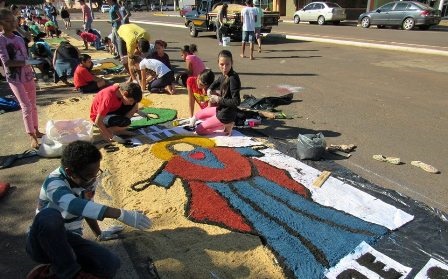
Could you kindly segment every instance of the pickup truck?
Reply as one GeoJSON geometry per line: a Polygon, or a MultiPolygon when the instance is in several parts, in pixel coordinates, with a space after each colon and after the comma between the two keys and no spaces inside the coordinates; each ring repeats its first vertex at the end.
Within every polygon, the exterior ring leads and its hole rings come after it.
{"type": "MultiPolygon", "coordinates": [[[[188,27],[190,36],[197,37],[199,32],[217,32],[216,24],[216,20],[220,10],[224,2],[219,2],[215,0],[201,0],[197,9],[190,12],[185,15],[185,26],[188,27]]],[[[244,0],[240,2],[235,2],[232,4],[228,4],[227,22],[224,22],[224,28],[222,29],[223,35],[235,39],[241,39],[242,29],[241,14],[241,10],[245,7],[244,0]]],[[[262,23],[261,33],[270,33],[273,26],[277,26],[280,17],[278,12],[264,11],[262,23]]]]}

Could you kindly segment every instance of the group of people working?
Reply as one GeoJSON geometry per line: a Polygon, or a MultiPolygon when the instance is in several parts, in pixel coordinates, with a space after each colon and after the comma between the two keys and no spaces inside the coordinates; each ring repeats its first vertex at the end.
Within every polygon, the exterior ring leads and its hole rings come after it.
{"type": "MultiPolygon", "coordinates": [[[[151,45],[149,34],[140,26],[127,23],[112,27],[117,36],[103,41],[119,53],[120,59],[131,77],[125,83],[109,85],[104,79],[96,77],[90,72],[93,65],[90,55],[80,53],[78,49],[67,42],[62,42],[55,51],[52,62],[57,78],[69,84],[67,79],[73,75],[74,86],[82,92],[96,93],[90,109],[90,118],[106,141],[125,143],[124,136],[133,135],[127,129],[131,122],[130,118],[138,112],[138,103],[142,100],[143,91],[174,94],[176,81],[188,89],[190,116],[185,122],[200,135],[207,135],[220,130],[231,135],[240,99],[241,83],[238,74],[234,71],[232,53],[227,50],[220,51],[217,58],[220,74],[215,80],[215,75],[196,54],[197,46],[193,44],[184,46],[180,52],[186,66],[186,70],[175,75],[168,55],[164,51],[167,46],[166,42],[158,39],[151,45]],[[195,102],[199,105],[200,110],[195,113],[195,102]]],[[[120,266],[120,259],[105,248],[82,237],[82,221],[85,220],[100,241],[114,238],[117,231],[102,231],[96,222],[105,218],[116,219],[127,225],[144,230],[150,228],[151,220],[141,212],[105,206],[94,202],[93,198],[98,181],[102,173],[100,168],[101,154],[95,146],[86,142],[77,141],[70,144],[64,149],[61,161],[61,166],[50,174],[45,181],[40,192],[37,212],[27,237],[26,250],[33,260],[43,264],[30,271],[29,278],[41,278],[32,276],[54,275],[58,278],[112,278],[120,266]]],[[[43,136],[38,127],[34,74],[29,62],[28,50],[23,38],[14,33],[18,27],[17,19],[9,9],[0,9],[0,21],[3,31],[0,35],[0,58],[3,64],[8,83],[21,105],[25,128],[31,139],[32,147],[38,148],[38,138],[43,136]]],[[[51,53],[44,41],[35,46],[42,53],[51,53]]]]}

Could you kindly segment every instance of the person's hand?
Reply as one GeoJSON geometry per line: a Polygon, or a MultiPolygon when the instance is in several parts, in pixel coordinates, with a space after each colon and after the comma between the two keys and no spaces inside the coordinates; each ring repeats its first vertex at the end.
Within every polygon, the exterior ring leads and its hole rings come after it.
{"type": "Polygon", "coordinates": [[[139,109],[136,113],[140,116],[144,118],[146,118],[146,119],[148,122],[150,118],[149,118],[148,114],[140,110],[139,109]]]}
{"type": "Polygon", "coordinates": [[[125,140],[119,136],[115,135],[111,138],[111,140],[122,144],[126,143],[126,140],[125,140]]]}
{"type": "Polygon", "coordinates": [[[221,98],[222,97],[220,97],[216,95],[214,95],[210,96],[210,100],[209,98],[210,103],[217,104],[221,98]]]}
{"type": "Polygon", "coordinates": [[[127,225],[131,226],[138,229],[143,230],[148,229],[151,225],[151,221],[147,216],[140,212],[139,211],[135,211],[120,209],[121,210],[121,214],[118,219],[120,221],[127,225]]]}
{"type": "Polygon", "coordinates": [[[124,228],[124,227],[119,225],[115,225],[111,227],[110,227],[107,229],[102,231],[100,235],[97,238],[98,241],[105,241],[114,239],[118,239],[120,237],[119,234],[124,228]]]}

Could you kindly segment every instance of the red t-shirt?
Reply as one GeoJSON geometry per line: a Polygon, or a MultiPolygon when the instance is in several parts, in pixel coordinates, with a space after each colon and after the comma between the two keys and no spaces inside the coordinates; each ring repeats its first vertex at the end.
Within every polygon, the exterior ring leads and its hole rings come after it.
{"type": "Polygon", "coordinates": [[[80,65],[78,65],[74,73],[74,77],[73,79],[75,87],[75,88],[79,88],[88,84],[89,82],[94,81],[94,77],[89,71],[89,70],[84,67],[80,65]]]}
{"type": "Polygon", "coordinates": [[[94,123],[98,115],[105,116],[110,112],[116,111],[121,107],[122,103],[122,99],[117,97],[116,93],[119,89],[119,86],[113,85],[103,89],[96,94],[94,98],[91,107],[90,114],[90,118],[94,123]]]}
{"type": "Polygon", "coordinates": [[[87,32],[82,32],[80,35],[80,36],[84,41],[89,42],[95,42],[97,38],[97,36],[91,33],[87,32]]]}
{"type": "Polygon", "coordinates": [[[203,91],[203,90],[198,88],[197,83],[197,76],[187,77],[187,88],[191,88],[194,97],[196,102],[197,102],[201,109],[202,109],[208,106],[208,98],[205,96],[207,96],[203,91]]]}

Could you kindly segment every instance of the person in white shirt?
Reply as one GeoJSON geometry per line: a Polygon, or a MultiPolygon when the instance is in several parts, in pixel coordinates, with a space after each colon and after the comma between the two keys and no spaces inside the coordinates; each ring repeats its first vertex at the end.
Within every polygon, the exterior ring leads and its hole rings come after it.
{"type": "Polygon", "coordinates": [[[150,59],[148,58],[142,59],[139,57],[133,57],[140,70],[141,74],[141,79],[140,84],[142,89],[147,88],[149,92],[156,93],[161,93],[166,90],[169,94],[174,94],[174,87],[171,85],[174,81],[174,72],[170,69],[162,62],[156,59],[150,59]],[[150,73],[148,78],[148,69],[150,73]]]}
{"type": "Polygon", "coordinates": [[[254,59],[253,54],[254,47],[253,43],[255,40],[255,23],[257,20],[257,9],[253,8],[253,4],[252,0],[246,0],[246,7],[241,10],[241,14],[243,26],[242,41],[242,51],[240,56],[244,59],[245,47],[248,41],[250,45],[250,59],[252,60],[254,59]]]}

